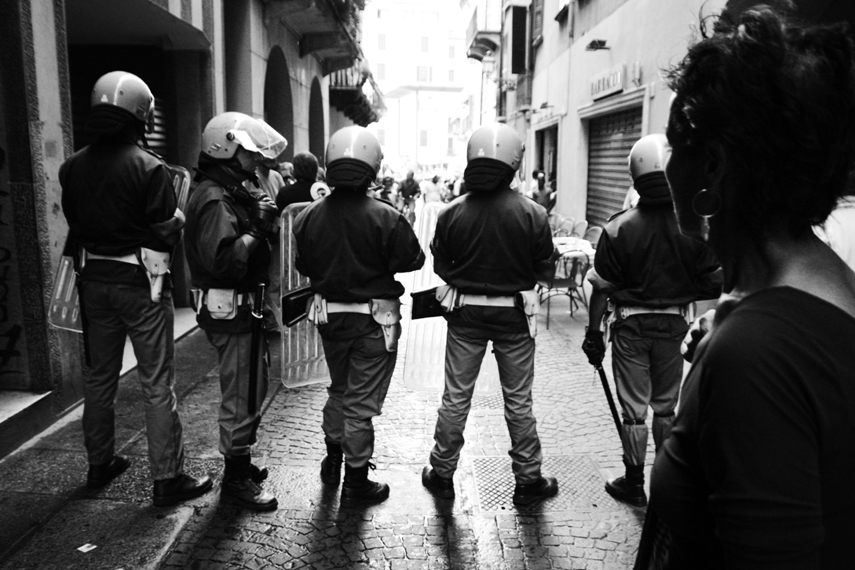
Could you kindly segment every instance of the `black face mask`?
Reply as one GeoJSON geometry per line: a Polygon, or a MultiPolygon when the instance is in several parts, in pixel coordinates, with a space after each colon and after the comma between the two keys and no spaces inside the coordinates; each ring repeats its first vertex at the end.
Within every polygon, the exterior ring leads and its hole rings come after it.
{"type": "Polygon", "coordinates": [[[642,206],[665,204],[670,204],[672,200],[669,187],[664,172],[658,171],[648,173],[638,177],[634,182],[634,186],[640,197],[638,204],[642,206]]]}
{"type": "Polygon", "coordinates": [[[467,191],[492,191],[500,188],[504,186],[509,186],[515,171],[509,165],[497,160],[486,158],[478,158],[473,160],[469,161],[464,171],[464,181],[467,191]]]}

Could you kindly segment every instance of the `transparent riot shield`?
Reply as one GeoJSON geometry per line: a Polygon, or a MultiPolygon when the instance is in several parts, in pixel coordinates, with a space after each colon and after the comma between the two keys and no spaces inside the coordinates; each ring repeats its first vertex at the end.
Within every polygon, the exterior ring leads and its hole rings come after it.
{"type": "MultiPolygon", "coordinates": [[[[444,386],[445,352],[447,329],[446,321],[441,316],[408,321],[407,342],[404,369],[404,385],[408,390],[428,391],[442,393],[444,386]]],[[[446,205],[440,202],[428,202],[420,211],[415,229],[418,238],[427,259],[423,267],[414,273],[412,291],[420,291],[444,284],[443,280],[434,273],[430,244],[433,239],[438,214],[446,205]]],[[[492,351],[492,343],[488,343],[475,389],[475,393],[492,394],[499,391],[498,367],[492,351]]]]}
{"type": "MultiPolygon", "coordinates": [[[[291,388],[315,383],[329,383],[330,377],[322,346],[322,342],[315,326],[306,319],[291,327],[282,327],[281,342],[281,380],[284,385],[291,388]]],[[[285,294],[298,288],[309,284],[309,280],[298,272],[294,265],[296,254],[296,245],[292,231],[294,218],[311,203],[309,202],[288,205],[281,214],[280,235],[280,272],[281,294],[285,294]]]]}

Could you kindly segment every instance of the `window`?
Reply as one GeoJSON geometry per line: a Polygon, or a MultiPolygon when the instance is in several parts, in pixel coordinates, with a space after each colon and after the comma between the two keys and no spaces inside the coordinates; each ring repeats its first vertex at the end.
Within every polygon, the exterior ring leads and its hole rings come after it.
{"type": "Polygon", "coordinates": [[[386,48],[386,41],[385,34],[379,34],[378,37],[378,49],[383,50],[387,49],[386,48]]]}
{"type": "Polygon", "coordinates": [[[378,63],[377,66],[377,79],[380,80],[385,80],[386,78],[385,63],[378,63]]]}
{"type": "Polygon", "coordinates": [[[429,51],[429,38],[427,37],[422,37],[421,40],[421,51],[425,53],[429,51]]]}
{"type": "Polygon", "coordinates": [[[533,0],[532,7],[532,41],[536,43],[543,33],[543,18],[544,4],[543,0],[533,0]]]}
{"type": "Polygon", "coordinates": [[[432,81],[432,68],[428,66],[417,66],[417,81],[424,82],[428,82],[432,81]]]}
{"type": "Polygon", "coordinates": [[[452,69],[451,68],[448,72],[448,81],[453,83],[455,80],[454,70],[452,69]]]}
{"type": "Polygon", "coordinates": [[[428,145],[428,132],[425,130],[420,130],[419,136],[420,142],[420,146],[423,147],[427,147],[428,145]]]}
{"type": "Polygon", "coordinates": [[[449,58],[452,58],[452,60],[455,56],[455,47],[453,46],[449,46],[449,58]]]}
{"type": "Polygon", "coordinates": [[[381,146],[385,146],[386,143],[385,138],[385,130],[383,129],[378,129],[377,132],[377,137],[378,141],[381,146]]]}

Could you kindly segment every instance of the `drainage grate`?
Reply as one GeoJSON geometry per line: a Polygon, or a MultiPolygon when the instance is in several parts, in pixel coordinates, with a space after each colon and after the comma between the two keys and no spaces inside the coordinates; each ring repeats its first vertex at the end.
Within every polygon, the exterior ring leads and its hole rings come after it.
{"type": "Polygon", "coordinates": [[[502,392],[486,395],[475,395],[472,400],[472,408],[479,409],[504,410],[504,400],[502,392]]]}
{"type": "Polygon", "coordinates": [[[560,512],[574,510],[620,510],[620,505],[604,491],[604,481],[591,457],[583,455],[545,457],[542,468],[544,475],[556,477],[559,485],[559,495],[532,506],[521,508],[513,505],[512,500],[515,483],[510,459],[506,457],[486,457],[473,459],[477,493],[477,504],[480,512],[499,512],[508,511],[531,512],[560,512]]]}

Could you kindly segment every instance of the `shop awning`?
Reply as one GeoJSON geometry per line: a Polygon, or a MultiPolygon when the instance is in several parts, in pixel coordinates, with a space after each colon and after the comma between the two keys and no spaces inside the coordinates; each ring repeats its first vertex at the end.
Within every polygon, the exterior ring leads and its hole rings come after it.
{"type": "Polygon", "coordinates": [[[149,0],[66,0],[66,25],[68,44],[110,45],[146,45],[157,46],[167,50],[208,50],[211,46],[210,41],[203,31],[197,28],[149,0]]]}

